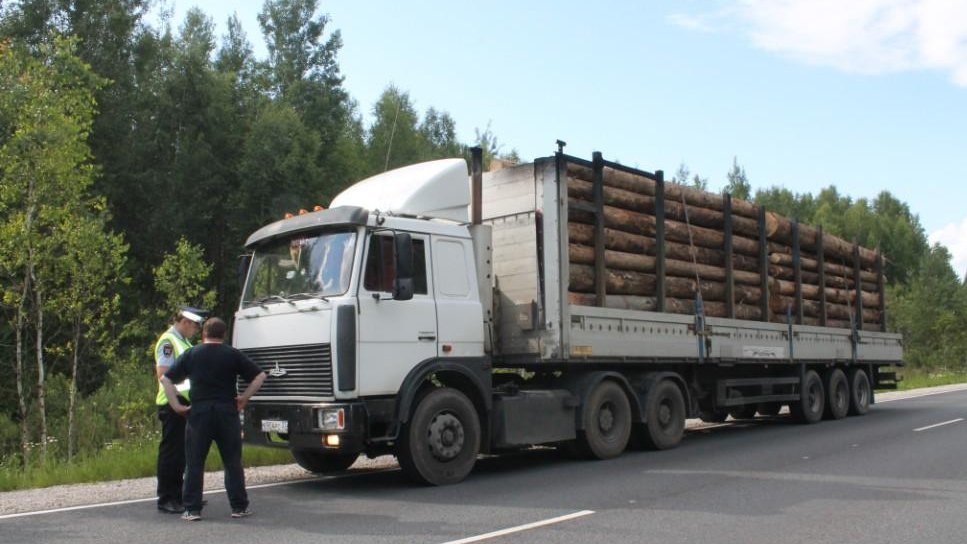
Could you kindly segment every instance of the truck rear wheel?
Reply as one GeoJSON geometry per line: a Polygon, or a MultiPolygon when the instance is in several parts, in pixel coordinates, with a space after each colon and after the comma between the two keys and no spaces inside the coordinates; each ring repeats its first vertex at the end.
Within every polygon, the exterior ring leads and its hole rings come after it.
{"type": "Polygon", "coordinates": [[[850,371],[849,378],[850,390],[849,415],[864,415],[868,412],[870,404],[871,394],[870,384],[867,373],[863,369],[855,368],[850,371]]]}
{"type": "Polygon", "coordinates": [[[841,419],[847,415],[850,404],[850,390],[845,373],[841,369],[835,368],[829,372],[826,385],[827,395],[827,402],[825,412],[825,418],[834,420],[841,419]]]}
{"type": "Polygon", "coordinates": [[[471,471],[475,463],[480,446],[480,425],[477,412],[469,399],[460,391],[450,388],[438,388],[431,391],[420,400],[409,421],[402,430],[397,449],[397,456],[404,474],[416,482],[431,485],[447,485],[462,481],[471,471]]]}
{"type": "Polygon", "coordinates": [[[325,452],[313,450],[292,450],[292,454],[297,464],[304,469],[313,473],[320,474],[343,471],[348,468],[355,462],[358,457],[358,453],[347,454],[341,453],[325,452]]]}
{"type": "Polygon", "coordinates": [[[627,447],[631,433],[632,425],[630,404],[624,390],[615,382],[606,380],[598,383],[592,391],[582,411],[584,430],[580,432],[576,443],[578,456],[602,459],[614,458],[621,454],[627,447]]]}
{"type": "Polygon", "coordinates": [[[800,389],[801,391],[799,400],[790,403],[790,409],[794,417],[801,422],[806,423],[815,423],[821,420],[824,412],[825,404],[825,394],[822,381],[817,373],[812,370],[810,370],[805,373],[800,389]]]}
{"type": "Polygon", "coordinates": [[[686,415],[684,398],[678,386],[670,380],[663,380],[653,386],[652,390],[648,392],[646,409],[645,413],[646,429],[643,437],[650,448],[660,450],[672,448],[679,444],[683,436],[686,415]]]}

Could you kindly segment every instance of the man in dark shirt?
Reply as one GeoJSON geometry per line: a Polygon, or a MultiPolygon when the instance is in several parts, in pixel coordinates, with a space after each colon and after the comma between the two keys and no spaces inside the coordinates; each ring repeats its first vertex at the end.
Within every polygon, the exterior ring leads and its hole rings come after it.
{"type": "Polygon", "coordinates": [[[259,366],[237,349],[223,344],[227,326],[223,320],[213,317],[205,321],[202,332],[203,343],[186,350],[160,379],[170,406],[179,414],[188,414],[186,446],[187,464],[183,496],[185,507],[184,520],[196,521],[201,519],[204,466],[212,441],[216,443],[224,466],[226,490],[232,510],[231,517],[239,518],[251,515],[244,479],[244,471],[241,461],[242,444],[239,414],[252,396],[261,386],[266,376],[259,366]],[[175,385],[190,377],[192,385],[192,405],[187,407],[178,402],[175,385]],[[239,375],[250,384],[238,395],[236,383],[239,375]]]}

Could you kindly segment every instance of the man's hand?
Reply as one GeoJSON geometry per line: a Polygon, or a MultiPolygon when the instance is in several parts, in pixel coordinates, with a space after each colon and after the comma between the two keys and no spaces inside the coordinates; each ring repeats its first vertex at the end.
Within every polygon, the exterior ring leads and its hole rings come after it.
{"type": "Polygon", "coordinates": [[[241,395],[235,397],[235,403],[237,412],[242,413],[249,399],[241,395]]]}
{"type": "Polygon", "coordinates": [[[191,406],[179,404],[173,407],[173,410],[179,415],[185,418],[190,411],[191,406]]]}

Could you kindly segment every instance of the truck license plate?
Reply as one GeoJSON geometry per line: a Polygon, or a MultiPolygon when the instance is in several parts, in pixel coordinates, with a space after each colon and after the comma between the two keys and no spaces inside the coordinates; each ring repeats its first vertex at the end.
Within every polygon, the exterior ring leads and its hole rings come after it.
{"type": "Polygon", "coordinates": [[[263,432],[274,432],[283,434],[288,433],[288,422],[283,420],[261,420],[261,428],[263,432]]]}

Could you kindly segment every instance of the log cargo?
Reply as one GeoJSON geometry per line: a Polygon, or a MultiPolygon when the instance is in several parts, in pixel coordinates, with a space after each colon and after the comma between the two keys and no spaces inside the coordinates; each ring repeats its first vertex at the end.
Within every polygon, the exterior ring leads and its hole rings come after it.
{"type": "MultiPolygon", "coordinates": [[[[687,204],[697,207],[721,212],[724,208],[722,196],[694,188],[666,182],[665,189],[666,205],[672,202],[680,203],[684,199],[687,204]]],[[[603,178],[605,187],[612,187],[654,197],[656,182],[646,177],[610,168],[605,166],[603,178]]],[[[768,239],[781,242],[788,245],[792,243],[792,220],[772,212],[766,212],[766,230],[768,239]]],[[[823,233],[824,250],[831,255],[846,259],[852,259],[854,245],[838,237],[823,233]]],[[[740,199],[732,199],[732,214],[755,220],[758,216],[758,206],[740,199]]],[[[800,243],[809,250],[816,247],[819,231],[814,227],[800,223],[800,243]]],[[[581,181],[593,183],[593,171],[590,167],[573,163],[567,163],[567,174],[581,181]]],[[[859,247],[860,258],[865,265],[875,266],[876,253],[868,248],[859,247]]]]}
{"type": "Polygon", "coordinates": [[[881,257],[874,251],[856,246],[809,225],[798,224],[798,262],[795,257],[794,221],[739,199],[730,199],[693,188],[666,182],[660,207],[656,181],[649,176],[603,166],[600,193],[595,194],[593,169],[585,165],[567,162],[569,294],[574,304],[598,305],[597,289],[604,288],[606,307],[653,310],[657,308],[659,262],[663,263],[664,311],[693,314],[695,291],[701,290],[707,317],[724,317],[731,310],[736,318],[785,322],[787,308],[804,323],[849,328],[852,316],[862,309],[862,329],[882,330],[883,311],[881,257]],[[602,243],[603,286],[595,286],[595,244],[602,243]],[[600,242],[595,235],[598,220],[603,228],[600,242]],[[660,226],[656,216],[660,209],[664,217],[660,226]],[[663,259],[659,260],[659,247],[664,247],[663,259]],[[762,307],[767,304],[769,310],[762,316],[762,307]],[[819,260],[821,241],[823,260],[819,260]]]}
{"type": "MultiPolygon", "coordinates": [[[[606,248],[612,250],[633,253],[645,254],[655,256],[657,244],[653,237],[625,232],[614,229],[606,228],[604,232],[606,248]]],[[[687,243],[682,243],[666,241],[666,257],[686,261],[694,260],[702,264],[720,266],[724,266],[724,253],[721,248],[717,249],[694,246],[694,256],[692,249],[687,243]]],[[[594,225],[571,222],[568,225],[569,238],[571,242],[586,245],[594,245],[594,225]]],[[[748,256],[736,254],[733,259],[735,269],[758,272],[759,265],[756,259],[748,256]]]]}

